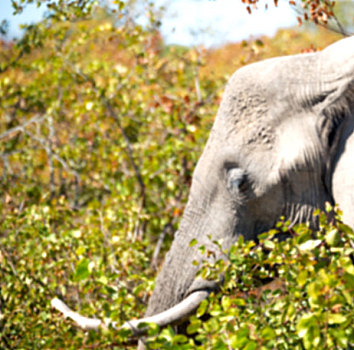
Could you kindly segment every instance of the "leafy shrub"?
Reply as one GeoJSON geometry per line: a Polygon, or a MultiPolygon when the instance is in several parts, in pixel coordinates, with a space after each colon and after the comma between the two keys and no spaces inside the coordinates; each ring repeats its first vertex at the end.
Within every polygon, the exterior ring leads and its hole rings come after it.
{"type": "MultiPolygon", "coordinates": [[[[317,211],[321,230],[313,231],[305,223],[289,228],[289,222],[279,222],[277,228],[259,236],[259,242],[244,242],[242,235],[227,255],[227,259],[217,261],[213,266],[206,264],[200,273],[203,278],[216,278],[224,273],[224,282],[219,293],[202,302],[195,315],[191,317],[187,332],[191,337],[175,335],[171,328],[163,330],[160,335],[149,343],[152,349],[161,347],[165,349],[240,349],[244,350],[257,349],[347,349],[353,346],[354,332],[353,326],[354,322],[353,304],[354,296],[354,267],[352,262],[354,250],[354,234],[351,228],[341,222],[339,210],[335,213],[335,220],[327,220],[330,215],[317,211]],[[290,238],[278,241],[277,236],[290,233],[290,238]]],[[[216,249],[220,248],[220,242],[214,242],[216,249]]],[[[205,251],[205,247],[199,248],[207,254],[213,251],[205,251]]]]}

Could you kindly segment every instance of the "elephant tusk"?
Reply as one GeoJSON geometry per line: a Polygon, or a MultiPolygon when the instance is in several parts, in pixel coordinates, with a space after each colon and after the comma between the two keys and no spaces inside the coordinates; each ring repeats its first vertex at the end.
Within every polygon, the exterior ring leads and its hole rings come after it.
{"type": "MultiPolygon", "coordinates": [[[[133,333],[134,336],[140,336],[146,334],[147,327],[139,328],[140,325],[146,323],[153,323],[161,327],[181,321],[193,313],[198,307],[201,302],[209,296],[210,292],[206,291],[197,291],[192,293],[178,304],[163,312],[149,317],[125,322],[119,329],[130,329],[133,333]]],[[[107,329],[110,325],[114,328],[116,328],[116,322],[113,322],[109,319],[102,320],[95,318],[90,318],[83,316],[69,308],[63,301],[57,298],[51,300],[51,306],[62,313],[64,317],[72,319],[79,327],[85,330],[92,330],[107,329]]]]}
{"type": "Polygon", "coordinates": [[[99,319],[95,318],[90,318],[83,316],[69,308],[63,301],[57,298],[53,298],[51,301],[51,306],[55,309],[59,311],[63,314],[65,318],[69,318],[73,320],[79,327],[85,330],[97,330],[100,328],[107,328],[107,326],[111,323],[109,322],[103,322],[99,319]]]}
{"type": "Polygon", "coordinates": [[[123,324],[122,328],[130,328],[136,336],[145,334],[147,330],[143,328],[139,328],[139,325],[146,323],[152,323],[156,324],[161,327],[168,326],[166,325],[177,323],[181,321],[189,316],[197,309],[201,302],[209,296],[210,292],[208,291],[195,291],[186,298],[176,305],[167,310],[155,315],[148,317],[140,319],[129,321],[123,324]]]}

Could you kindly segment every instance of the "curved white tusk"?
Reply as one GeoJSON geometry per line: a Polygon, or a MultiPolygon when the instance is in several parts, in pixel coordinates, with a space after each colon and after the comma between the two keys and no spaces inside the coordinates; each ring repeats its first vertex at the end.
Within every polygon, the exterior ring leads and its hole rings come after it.
{"type": "Polygon", "coordinates": [[[178,304],[174,306],[167,310],[155,315],[148,317],[140,319],[128,321],[123,324],[122,328],[129,328],[133,331],[134,335],[141,335],[146,333],[146,328],[138,328],[140,324],[145,323],[153,323],[158,325],[161,327],[181,321],[189,316],[197,309],[201,302],[209,296],[210,292],[206,291],[196,291],[191,294],[185,299],[178,304]]]}
{"type": "Polygon", "coordinates": [[[51,306],[62,313],[63,313],[64,317],[72,319],[79,327],[85,330],[96,330],[100,328],[101,327],[105,327],[105,325],[101,320],[94,318],[87,318],[72,310],[61,300],[57,298],[53,298],[51,301],[51,306]]]}
{"type": "MultiPolygon", "coordinates": [[[[139,329],[139,325],[146,323],[154,323],[161,327],[181,321],[186,318],[197,309],[202,300],[206,299],[209,295],[209,291],[196,291],[191,294],[185,299],[178,304],[163,312],[149,317],[125,322],[121,328],[130,329],[133,333],[136,336],[145,334],[147,330],[145,327],[139,329]]],[[[112,322],[109,318],[104,321],[96,318],[87,318],[72,310],[61,300],[55,297],[51,302],[51,306],[62,313],[66,317],[71,319],[81,328],[85,330],[98,330],[100,327],[105,329],[111,324],[116,329],[116,322],[112,322]]]]}

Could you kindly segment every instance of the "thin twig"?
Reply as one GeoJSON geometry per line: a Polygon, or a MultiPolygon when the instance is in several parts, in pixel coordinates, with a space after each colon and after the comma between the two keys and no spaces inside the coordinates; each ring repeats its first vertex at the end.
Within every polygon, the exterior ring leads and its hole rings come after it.
{"type": "Polygon", "coordinates": [[[94,90],[106,107],[111,117],[116,123],[126,143],[126,149],[129,160],[132,166],[139,184],[140,188],[141,196],[145,205],[145,197],[146,187],[143,180],[140,170],[134,159],[133,154],[133,149],[131,144],[129,138],[126,133],[120,122],[120,117],[115,112],[113,107],[110,102],[98,89],[95,81],[84,73],[78,68],[74,67],[70,64],[71,67],[75,69],[76,74],[77,74],[91,84],[94,90]]]}
{"type": "Polygon", "coordinates": [[[6,153],[2,154],[0,154],[0,156],[2,159],[3,164],[3,168],[2,179],[6,180],[8,176],[8,172],[11,176],[13,172],[10,165],[8,159],[8,154],[6,153]]]}
{"type": "MultiPolygon", "coordinates": [[[[108,233],[105,227],[102,212],[103,211],[99,210],[98,211],[100,222],[100,227],[102,234],[103,232],[104,240],[104,246],[106,246],[110,251],[114,262],[114,266],[118,266],[118,263],[116,259],[115,252],[109,240],[108,233]]],[[[109,264],[109,265],[112,269],[111,264],[109,264]]]]}
{"type": "Polygon", "coordinates": [[[26,134],[39,143],[40,143],[48,155],[50,154],[53,158],[59,162],[65,169],[66,170],[71,173],[79,180],[80,180],[80,174],[75,170],[70,167],[65,160],[51,150],[47,143],[45,139],[39,137],[27,131],[25,131],[26,134]]]}
{"type": "Polygon", "coordinates": [[[23,49],[21,49],[18,55],[10,62],[2,68],[0,68],[0,74],[4,73],[5,72],[12,66],[16,64],[23,56],[26,50],[24,47],[23,49]]]}
{"type": "Polygon", "coordinates": [[[51,115],[48,118],[49,137],[47,140],[49,153],[48,154],[48,161],[50,177],[49,182],[50,191],[50,195],[51,199],[53,199],[55,192],[55,174],[53,160],[52,153],[53,143],[53,139],[55,134],[53,124],[53,119],[51,115]]]}
{"type": "Polygon", "coordinates": [[[334,15],[330,16],[333,18],[337,25],[339,29],[341,34],[344,36],[349,36],[349,32],[348,34],[340,22],[334,11],[334,7],[330,1],[326,1],[327,7],[328,5],[334,15]]]}
{"type": "Polygon", "coordinates": [[[41,116],[43,115],[36,115],[22,124],[10,129],[6,131],[0,135],[0,140],[14,133],[21,132],[25,132],[25,128],[29,125],[36,122],[42,121],[46,116],[47,115],[41,116]]]}
{"type": "MultiPolygon", "coordinates": [[[[101,93],[97,87],[96,82],[92,78],[88,76],[77,67],[73,67],[72,64],[68,63],[75,71],[77,75],[89,82],[96,93],[105,106],[108,112],[111,117],[116,123],[122,135],[126,145],[125,149],[131,165],[133,169],[139,185],[141,201],[138,216],[140,221],[141,213],[145,207],[146,199],[146,187],[140,170],[137,164],[134,159],[134,151],[128,136],[125,131],[121,123],[121,119],[115,111],[112,105],[108,99],[101,93]]],[[[134,236],[139,236],[141,239],[146,227],[146,222],[147,221],[143,220],[142,225],[136,224],[134,232],[134,236]]]]}
{"type": "MultiPolygon", "coordinates": [[[[353,35],[347,32],[346,31],[340,22],[337,16],[335,15],[333,6],[329,3],[327,3],[327,6],[329,6],[333,14],[330,18],[334,19],[339,29],[337,29],[328,25],[329,24],[322,23],[318,21],[313,21],[314,24],[326,29],[335,33],[340,34],[344,36],[348,36],[353,35]]],[[[292,7],[295,13],[296,12],[299,16],[303,17],[305,12],[304,11],[300,11],[298,8],[292,7]]]]}
{"type": "MultiPolygon", "coordinates": [[[[112,246],[109,242],[108,232],[104,226],[104,222],[102,212],[98,211],[99,216],[100,220],[100,229],[104,236],[104,245],[109,248],[114,261],[114,265],[108,264],[110,269],[113,273],[120,274],[120,273],[121,272],[114,267],[119,265],[119,264],[116,258],[115,253],[115,252],[112,246]]],[[[128,287],[125,283],[122,283],[118,278],[114,281],[122,288],[123,288],[138,301],[141,305],[145,304],[143,300],[139,297],[133,293],[132,289],[128,287]]]]}
{"type": "Polygon", "coordinates": [[[157,262],[160,251],[166,235],[168,231],[172,232],[173,227],[171,223],[169,223],[165,225],[160,235],[153,254],[151,262],[151,266],[156,270],[157,270],[157,262]]]}
{"type": "Polygon", "coordinates": [[[129,159],[133,168],[140,187],[140,194],[142,198],[143,207],[144,205],[145,207],[146,188],[139,168],[134,160],[133,155],[133,149],[131,145],[130,141],[125,131],[120,122],[120,120],[118,116],[115,112],[112,106],[107,99],[105,99],[102,95],[101,98],[105,104],[109,113],[116,123],[121,132],[122,135],[126,143],[126,148],[129,159]]]}
{"type": "Polygon", "coordinates": [[[198,102],[200,103],[202,100],[201,90],[200,85],[199,77],[199,73],[201,62],[201,53],[199,49],[197,49],[198,55],[195,70],[194,74],[195,78],[195,85],[197,97],[198,102]]]}

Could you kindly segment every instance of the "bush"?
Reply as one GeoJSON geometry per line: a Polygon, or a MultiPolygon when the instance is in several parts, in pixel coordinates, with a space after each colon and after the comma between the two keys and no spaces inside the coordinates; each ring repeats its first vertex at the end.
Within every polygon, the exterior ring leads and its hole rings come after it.
{"type": "MultiPolygon", "coordinates": [[[[305,223],[289,228],[289,222],[279,222],[277,228],[259,236],[259,242],[244,242],[242,236],[227,254],[227,259],[218,261],[212,266],[206,264],[200,273],[203,278],[217,278],[220,274],[224,274],[224,283],[219,293],[202,302],[195,316],[191,317],[187,330],[188,337],[175,335],[170,327],[148,343],[154,349],[161,347],[165,349],[243,349],[347,349],[354,346],[354,315],[353,311],[354,283],[354,267],[352,262],[354,250],[354,232],[340,221],[340,211],[336,211],[335,220],[328,221],[328,214],[318,211],[317,214],[321,229],[313,232],[305,223]],[[290,238],[278,241],[277,237],[285,233],[290,234],[290,238]]],[[[203,252],[211,254],[203,247],[199,247],[203,252]]],[[[220,246],[219,242],[213,242],[216,248],[220,246]]]]}

